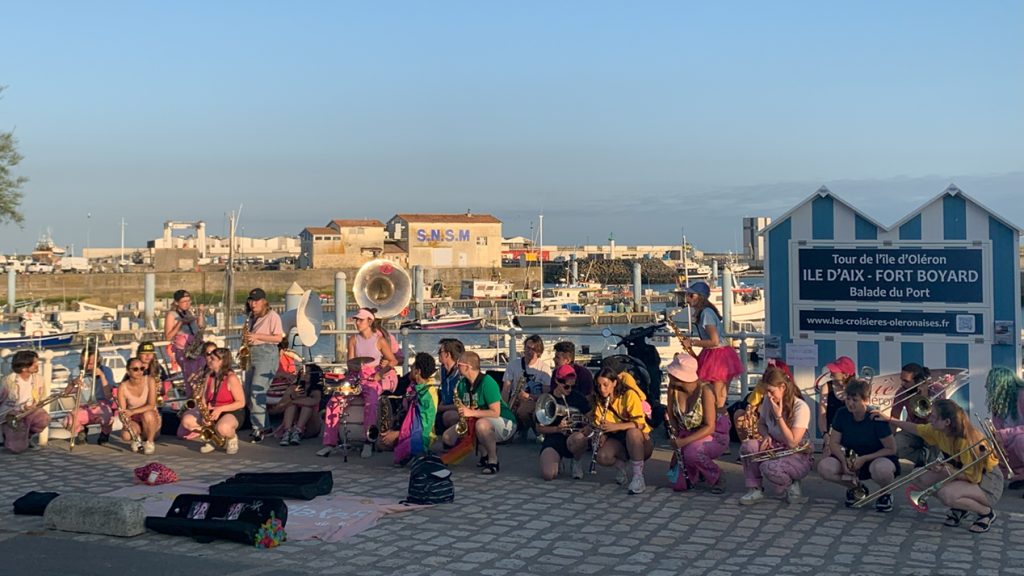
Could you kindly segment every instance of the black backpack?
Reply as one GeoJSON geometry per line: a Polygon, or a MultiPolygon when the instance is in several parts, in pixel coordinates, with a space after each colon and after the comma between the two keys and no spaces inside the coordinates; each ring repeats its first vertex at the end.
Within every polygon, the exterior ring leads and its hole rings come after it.
{"type": "Polygon", "coordinates": [[[410,477],[407,498],[400,503],[427,505],[449,503],[454,502],[454,486],[451,476],[451,472],[439,457],[429,454],[416,458],[411,465],[410,477]]]}

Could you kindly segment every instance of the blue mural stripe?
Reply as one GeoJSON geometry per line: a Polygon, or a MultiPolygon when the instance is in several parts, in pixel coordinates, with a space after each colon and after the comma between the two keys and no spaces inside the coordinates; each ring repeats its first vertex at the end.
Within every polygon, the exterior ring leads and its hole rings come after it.
{"type": "Polygon", "coordinates": [[[834,199],[830,196],[816,197],[812,202],[812,238],[816,240],[829,239],[834,239],[834,199]]]}
{"type": "Polygon", "coordinates": [[[953,368],[969,368],[969,348],[967,344],[960,344],[948,343],[946,346],[946,367],[953,368]]]}
{"type": "Polygon", "coordinates": [[[921,214],[917,214],[916,216],[899,227],[899,236],[900,240],[921,240],[922,236],[921,214]]]}
{"type": "Polygon", "coordinates": [[[769,308],[771,317],[770,331],[781,338],[781,349],[785,351],[785,344],[791,341],[789,309],[792,297],[789,285],[789,242],[792,236],[792,219],[788,218],[785,222],[780,223],[768,233],[769,241],[768,254],[771,264],[771,272],[768,278],[768,294],[770,294],[769,308]]]}
{"type": "Polygon", "coordinates": [[[855,215],[855,239],[860,240],[877,240],[878,228],[868,220],[859,215],[855,215]]]}
{"type": "Polygon", "coordinates": [[[967,236],[966,223],[966,202],[964,198],[960,196],[946,195],[943,199],[943,236],[945,240],[965,240],[967,236]]]}
{"type": "Polygon", "coordinates": [[[815,343],[818,348],[818,368],[816,374],[822,372],[826,364],[833,361],[836,357],[836,344],[835,340],[816,340],[815,343]]]}
{"type": "Polygon", "coordinates": [[[921,365],[925,365],[924,360],[924,347],[923,343],[915,342],[901,342],[901,366],[913,362],[921,365]]]}
{"type": "MultiPolygon", "coordinates": [[[[993,319],[997,321],[1014,322],[1011,326],[1011,335],[1021,328],[1015,324],[1019,302],[1015,290],[1014,265],[999,265],[998,263],[1011,263],[1019,256],[1015,232],[991,215],[989,221],[989,234],[992,244],[993,276],[992,280],[993,292],[993,319]]],[[[1016,368],[1017,355],[1013,345],[992,345],[992,365],[1016,368]]]]}
{"type": "Polygon", "coordinates": [[[880,370],[880,351],[878,342],[866,341],[859,341],[857,344],[857,356],[856,360],[858,369],[858,372],[862,366],[869,366],[874,369],[876,373],[880,370]]]}

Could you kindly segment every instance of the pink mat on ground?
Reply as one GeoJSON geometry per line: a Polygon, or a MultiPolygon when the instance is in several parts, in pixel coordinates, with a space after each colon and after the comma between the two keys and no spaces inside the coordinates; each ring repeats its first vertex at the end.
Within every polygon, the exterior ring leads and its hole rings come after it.
{"type": "MultiPolygon", "coordinates": [[[[286,503],[288,508],[286,531],[289,540],[320,540],[326,542],[338,542],[372,527],[385,515],[428,508],[430,506],[404,505],[392,500],[351,495],[340,493],[333,493],[310,501],[287,499],[286,503]]],[[[186,481],[155,486],[139,484],[108,492],[106,496],[123,497],[141,501],[148,516],[165,516],[175,497],[181,494],[208,494],[208,484],[194,481],[186,481]]]]}

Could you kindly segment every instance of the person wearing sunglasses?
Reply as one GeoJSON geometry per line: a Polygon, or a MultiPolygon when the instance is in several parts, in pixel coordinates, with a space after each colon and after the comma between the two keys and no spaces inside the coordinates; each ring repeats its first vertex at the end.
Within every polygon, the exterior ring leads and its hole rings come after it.
{"type": "Polygon", "coordinates": [[[146,366],[139,358],[131,358],[127,369],[128,379],[119,385],[116,397],[119,410],[133,430],[134,434],[122,428],[122,441],[131,442],[131,452],[137,452],[140,446],[132,437],[141,438],[143,453],[149,456],[155,452],[154,440],[161,430],[161,418],[156,406],[157,392],[157,385],[154,379],[146,375],[146,366]]]}
{"type": "MultiPolygon", "coordinates": [[[[202,414],[198,408],[187,411],[182,418],[181,427],[194,434],[200,431],[204,425],[212,427],[218,435],[225,439],[224,447],[227,454],[237,454],[239,445],[236,431],[244,416],[245,394],[240,381],[232,368],[232,355],[228,348],[217,348],[206,355],[207,374],[202,383],[203,391],[202,395],[209,418],[208,422],[201,422],[202,414]]],[[[215,450],[213,443],[205,442],[200,449],[200,453],[209,453],[215,450]]]]}
{"type": "MultiPolygon", "coordinates": [[[[548,426],[538,425],[538,430],[544,438],[540,453],[540,465],[541,475],[544,480],[553,480],[557,478],[562,458],[571,459],[572,478],[578,480],[584,477],[581,460],[587,449],[587,439],[579,434],[573,434],[567,416],[559,416],[548,426]]],[[[589,414],[591,407],[586,397],[576,389],[577,375],[573,364],[564,364],[554,371],[553,388],[551,394],[557,404],[567,410],[572,409],[579,415],[589,414]]]]}

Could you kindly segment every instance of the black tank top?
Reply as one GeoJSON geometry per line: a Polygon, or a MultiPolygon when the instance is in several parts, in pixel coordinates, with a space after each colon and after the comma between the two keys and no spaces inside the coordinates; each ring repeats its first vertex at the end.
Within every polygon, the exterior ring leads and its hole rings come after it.
{"type": "Polygon", "coordinates": [[[836,414],[841,407],[845,406],[845,403],[838,398],[834,391],[835,385],[834,381],[829,380],[828,395],[826,401],[826,430],[831,430],[834,419],[836,414]]]}

